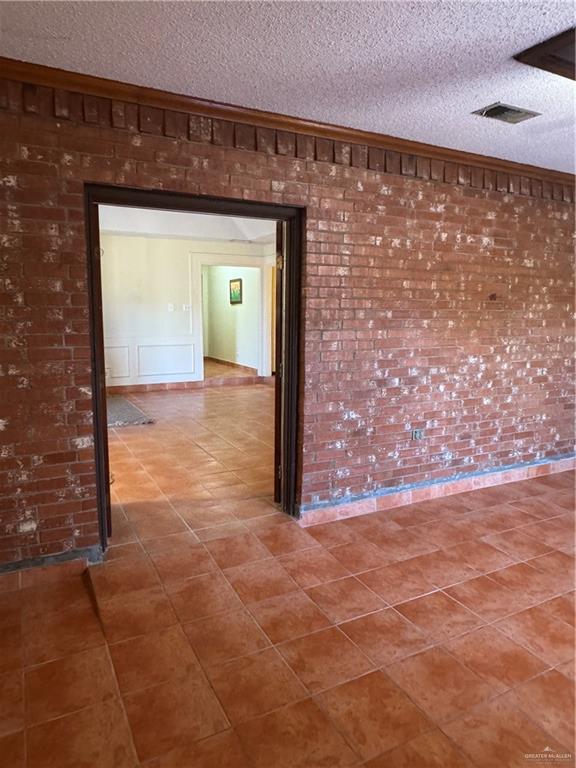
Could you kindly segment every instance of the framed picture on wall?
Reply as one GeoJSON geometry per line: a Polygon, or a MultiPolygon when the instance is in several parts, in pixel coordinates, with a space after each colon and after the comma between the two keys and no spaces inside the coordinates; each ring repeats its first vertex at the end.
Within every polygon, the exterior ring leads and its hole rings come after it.
{"type": "Polygon", "coordinates": [[[230,304],[242,304],[243,298],[242,279],[238,278],[229,281],[229,296],[230,304]]]}

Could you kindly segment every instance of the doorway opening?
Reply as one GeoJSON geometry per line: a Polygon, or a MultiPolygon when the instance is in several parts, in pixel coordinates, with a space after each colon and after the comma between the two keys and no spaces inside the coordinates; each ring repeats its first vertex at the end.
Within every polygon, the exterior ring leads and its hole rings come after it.
{"type": "Polygon", "coordinates": [[[295,516],[298,478],[298,366],[302,209],[159,192],[89,185],[86,190],[93,381],[94,429],[101,543],[105,549],[111,536],[120,544],[123,528],[143,539],[226,524],[237,505],[248,514],[282,511],[295,516]]]}

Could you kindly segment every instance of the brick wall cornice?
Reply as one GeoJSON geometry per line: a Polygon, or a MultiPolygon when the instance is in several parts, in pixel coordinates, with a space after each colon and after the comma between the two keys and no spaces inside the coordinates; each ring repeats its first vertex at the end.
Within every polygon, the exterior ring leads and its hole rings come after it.
{"type": "Polygon", "coordinates": [[[202,100],[153,89],[0,57],[0,62],[4,79],[0,81],[0,109],[51,118],[164,136],[177,139],[360,168],[463,186],[568,202],[574,202],[574,176],[566,173],[354,129],[309,121],[273,113],[202,100]]]}

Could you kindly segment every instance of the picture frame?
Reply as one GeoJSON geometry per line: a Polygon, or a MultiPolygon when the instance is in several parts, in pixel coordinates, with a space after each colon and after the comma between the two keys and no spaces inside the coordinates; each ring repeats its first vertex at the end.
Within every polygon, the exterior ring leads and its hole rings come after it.
{"type": "Polygon", "coordinates": [[[237,278],[229,280],[229,301],[231,305],[243,304],[243,287],[241,278],[237,278]]]}

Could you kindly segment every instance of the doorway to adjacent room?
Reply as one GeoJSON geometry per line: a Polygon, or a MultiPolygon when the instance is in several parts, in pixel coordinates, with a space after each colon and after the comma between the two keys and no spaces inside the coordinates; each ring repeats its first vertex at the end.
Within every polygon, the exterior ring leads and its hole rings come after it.
{"type": "Polygon", "coordinates": [[[294,515],[297,478],[297,417],[300,250],[300,210],[291,208],[104,187],[87,187],[94,390],[94,415],[102,543],[150,539],[191,529],[201,537],[218,535],[218,526],[229,526],[255,515],[278,514],[278,508],[294,515]]]}

